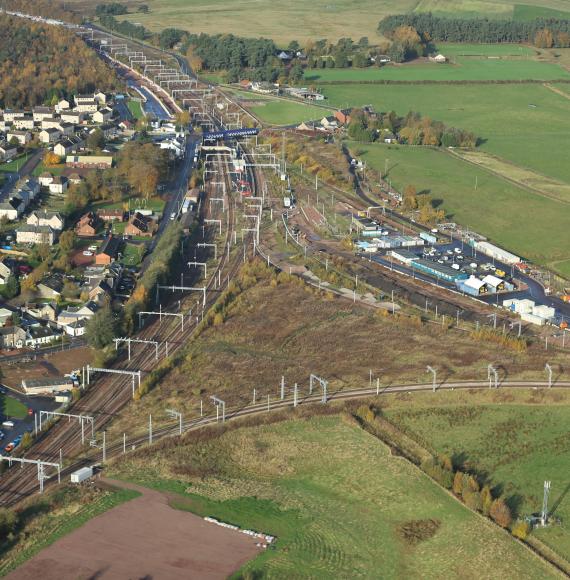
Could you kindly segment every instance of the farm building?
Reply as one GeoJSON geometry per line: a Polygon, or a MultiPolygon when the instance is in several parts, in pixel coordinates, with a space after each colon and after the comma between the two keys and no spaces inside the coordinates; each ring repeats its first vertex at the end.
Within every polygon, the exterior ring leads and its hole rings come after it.
{"type": "Polygon", "coordinates": [[[443,280],[447,282],[456,282],[457,280],[468,279],[468,274],[453,269],[447,266],[423,259],[419,259],[411,264],[412,269],[427,274],[436,278],[436,279],[443,280]]]}

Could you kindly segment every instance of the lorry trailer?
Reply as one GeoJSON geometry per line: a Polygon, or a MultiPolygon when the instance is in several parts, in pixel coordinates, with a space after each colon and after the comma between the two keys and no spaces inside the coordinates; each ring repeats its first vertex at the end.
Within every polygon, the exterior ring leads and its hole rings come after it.
{"type": "Polygon", "coordinates": [[[93,466],[84,467],[77,470],[71,474],[71,483],[81,483],[86,480],[93,476],[93,466]]]}

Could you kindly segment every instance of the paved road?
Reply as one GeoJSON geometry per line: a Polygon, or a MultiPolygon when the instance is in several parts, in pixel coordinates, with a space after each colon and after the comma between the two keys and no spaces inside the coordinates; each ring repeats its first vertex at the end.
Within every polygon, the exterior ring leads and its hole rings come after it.
{"type": "MultiPolygon", "coordinates": [[[[28,408],[33,409],[35,414],[38,414],[38,422],[40,410],[45,410],[52,411],[61,406],[61,403],[56,403],[53,398],[43,397],[30,397],[6,387],[2,387],[6,394],[18,400],[28,408]]],[[[5,446],[16,437],[34,429],[34,414],[21,420],[11,419],[15,424],[15,427],[10,429],[0,427],[5,436],[0,442],[0,455],[8,455],[4,450],[5,446]]]]}

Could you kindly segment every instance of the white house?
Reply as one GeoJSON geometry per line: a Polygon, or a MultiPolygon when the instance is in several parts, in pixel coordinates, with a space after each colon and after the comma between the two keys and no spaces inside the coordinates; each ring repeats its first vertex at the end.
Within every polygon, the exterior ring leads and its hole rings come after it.
{"type": "Polygon", "coordinates": [[[111,120],[113,112],[111,108],[105,107],[98,111],[94,112],[92,116],[92,120],[97,123],[105,123],[111,120]]]}
{"type": "Polygon", "coordinates": [[[71,111],[67,110],[61,112],[60,117],[62,121],[71,123],[75,125],[81,124],[85,117],[84,113],[79,111],[71,111]]]}
{"type": "Polygon", "coordinates": [[[5,162],[9,161],[17,156],[17,147],[10,145],[6,143],[2,143],[0,146],[0,159],[5,162]]]}
{"type": "Polygon", "coordinates": [[[60,113],[59,112],[70,109],[70,103],[67,99],[62,99],[56,104],[55,108],[56,112],[60,113]]]}
{"type": "Polygon", "coordinates": [[[43,210],[36,210],[29,215],[26,222],[28,225],[43,226],[50,226],[53,230],[60,231],[63,229],[64,224],[64,220],[58,212],[43,210]]]}
{"type": "Polygon", "coordinates": [[[55,127],[63,134],[61,135],[69,136],[73,136],[75,131],[75,126],[71,123],[63,121],[58,123],[59,124],[55,127]]]}
{"type": "Polygon", "coordinates": [[[21,145],[25,145],[30,142],[32,138],[31,134],[27,131],[12,130],[7,133],[6,138],[9,143],[14,139],[21,145]]]}
{"type": "Polygon", "coordinates": [[[48,187],[53,181],[54,176],[51,173],[47,172],[43,172],[38,178],[38,181],[42,187],[48,187]]]}
{"type": "Polygon", "coordinates": [[[40,122],[44,120],[44,119],[48,119],[53,118],[54,113],[53,108],[42,106],[32,108],[33,118],[34,122],[40,122]]]}
{"type": "Polygon", "coordinates": [[[98,109],[98,103],[93,100],[89,101],[86,101],[76,105],[74,111],[85,113],[95,113],[98,109]]]}
{"type": "Polygon", "coordinates": [[[11,270],[4,262],[0,262],[0,285],[4,285],[11,274],[11,270]]]}
{"type": "Polygon", "coordinates": [[[28,225],[26,224],[19,227],[16,231],[16,239],[19,244],[46,244],[50,246],[53,245],[56,239],[56,232],[49,226],[44,226],[28,225]]]}
{"type": "Polygon", "coordinates": [[[68,187],[68,182],[66,178],[62,176],[55,176],[52,181],[48,186],[50,193],[59,194],[64,194],[68,187]]]}
{"type": "Polygon", "coordinates": [[[57,141],[61,137],[61,133],[58,129],[54,128],[47,129],[43,129],[39,134],[39,138],[40,142],[46,144],[50,144],[57,141]]]}
{"type": "Polygon", "coordinates": [[[27,116],[18,117],[14,118],[13,123],[13,128],[17,130],[34,130],[34,120],[32,116],[25,115],[27,116]]]}

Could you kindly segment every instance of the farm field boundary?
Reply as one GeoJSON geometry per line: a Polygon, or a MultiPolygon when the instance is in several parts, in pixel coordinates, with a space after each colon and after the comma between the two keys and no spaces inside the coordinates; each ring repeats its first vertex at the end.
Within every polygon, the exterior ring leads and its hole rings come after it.
{"type": "Polygon", "coordinates": [[[474,164],[487,170],[498,176],[538,194],[563,203],[570,203],[570,185],[545,176],[531,170],[521,167],[483,151],[467,150],[446,150],[448,154],[452,155],[470,163],[474,164]]]}

